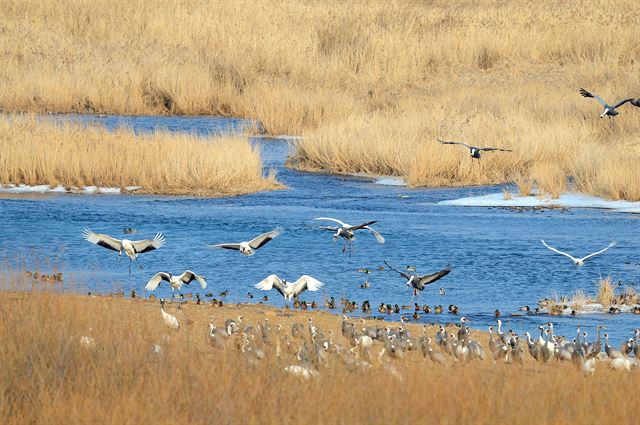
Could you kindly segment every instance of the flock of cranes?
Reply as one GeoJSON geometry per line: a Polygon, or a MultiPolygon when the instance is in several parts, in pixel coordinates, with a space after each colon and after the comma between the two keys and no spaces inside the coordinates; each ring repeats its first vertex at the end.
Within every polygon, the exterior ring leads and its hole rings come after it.
{"type": "MultiPolygon", "coordinates": [[[[147,252],[160,248],[165,244],[165,238],[160,232],[152,239],[133,241],[126,239],[120,240],[105,234],[96,233],[86,227],[82,234],[86,240],[99,246],[118,252],[119,259],[123,251],[130,259],[129,271],[131,275],[131,262],[136,261],[140,268],[143,268],[138,259],[138,255],[147,252]]],[[[281,294],[287,304],[306,290],[317,291],[322,287],[323,283],[308,275],[303,275],[294,282],[289,282],[273,274],[255,285],[255,288],[265,291],[275,289],[281,294]]],[[[326,217],[321,217],[313,220],[333,221],[340,226],[321,226],[321,230],[330,230],[334,233],[333,237],[334,241],[342,238],[346,241],[342,252],[346,251],[348,242],[350,256],[356,231],[365,230],[373,234],[379,244],[385,244],[385,238],[370,226],[378,221],[370,221],[356,225],[350,225],[338,219],[326,217]]],[[[181,274],[177,275],[163,271],[156,273],[147,283],[145,287],[146,291],[155,291],[162,281],[167,282],[170,286],[174,297],[176,291],[180,291],[183,286],[195,281],[199,283],[203,290],[207,287],[206,277],[187,269],[181,274]]],[[[281,227],[277,227],[271,231],[264,233],[249,241],[208,245],[210,247],[239,251],[243,256],[253,256],[255,252],[280,235],[285,230],[281,227]]]]}
{"type": "MultiPolygon", "coordinates": [[[[607,333],[602,334],[603,325],[596,326],[596,339],[590,342],[586,333],[578,324],[575,338],[555,335],[553,322],[538,327],[539,335],[536,339],[527,331],[521,336],[512,330],[504,332],[501,319],[497,319],[497,326],[490,326],[486,345],[471,336],[468,319],[463,316],[457,324],[438,325],[435,334],[431,335],[428,325],[423,325],[420,334],[414,335],[404,323],[397,325],[371,326],[363,319],[359,322],[352,322],[344,315],[339,326],[342,339],[332,330],[324,331],[309,317],[306,324],[300,323],[271,325],[268,317],[252,326],[239,316],[234,319],[226,319],[223,326],[216,325],[214,317],[209,318],[208,333],[210,343],[217,350],[238,350],[250,368],[280,363],[286,372],[304,379],[318,378],[331,363],[341,363],[349,371],[365,372],[378,367],[400,380],[404,379],[394,365],[412,356],[419,356],[438,367],[464,367],[477,362],[516,364],[559,365],[563,363],[571,364],[584,376],[594,374],[598,364],[617,370],[631,370],[640,365],[640,329],[633,330],[633,335],[622,343],[619,350],[610,346],[607,333]]],[[[167,328],[177,331],[181,328],[178,319],[164,310],[164,300],[161,300],[161,311],[167,328]]]]}
{"type": "MultiPolygon", "coordinates": [[[[599,102],[603,107],[603,112],[599,115],[602,119],[605,115],[611,118],[616,116],[620,113],[616,110],[623,105],[629,103],[637,107],[640,107],[640,98],[627,98],[619,101],[612,105],[607,104],[602,98],[597,95],[595,95],[581,87],[579,92],[582,97],[589,98],[593,98],[599,102]]],[[[461,145],[468,149],[472,159],[480,159],[483,151],[488,152],[492,151],[507,152],[511,152],[510,149],[487,147],[483,147],[473,146],[462,142],[452,141],[444,141],[440,139],[436,139],[442,144],[451,145],[461,145]]]]}

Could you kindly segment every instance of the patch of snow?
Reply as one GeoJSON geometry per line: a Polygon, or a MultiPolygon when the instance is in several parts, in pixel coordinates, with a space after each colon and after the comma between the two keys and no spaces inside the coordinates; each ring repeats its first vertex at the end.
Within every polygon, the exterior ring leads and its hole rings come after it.
{"type": "Polygon", "coordinates": [[[439,201],[437,205],[480,207],[538,207],[589,208],[609,209],[621,212],[636,213],[640,213],[640,202],[624,201],[612,201],[597,197],[578,193],[568,192],[555,199],[546,197],[532,196],[518,196],[514,195],[509,199],[504,199],[504,193],[498,193],[481,196],[469,197],[451,200],[439,201]]]}
{"type": "MultiPolygon", "coordinates": [[[[96,193],[105,194],[121,194],[121,188],[87,186],[80,188],[76,187],[66,188],[63,186],[52,187],[48,185],[37,185],[33,186],[21,184],[20,185],[9,184],[5,185],[0,185],[0,193],[20,194],[47,193],[69,193],[92,194],[96,193]]],[[[125,190],[132,192],[141,189],[141,186],[128,186],[125,190]]]]}
{"type": "Polygon", "coordinates": [[[379,176],[381,177],[376,177],[373,183],[376,184],[390,186],[406,186],[406,182],[400,177],[386,176],[379,176]]]}

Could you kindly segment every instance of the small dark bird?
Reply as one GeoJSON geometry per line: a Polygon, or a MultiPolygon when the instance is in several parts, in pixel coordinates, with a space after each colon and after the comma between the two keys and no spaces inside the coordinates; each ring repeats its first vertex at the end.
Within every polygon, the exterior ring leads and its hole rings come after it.
{"type": "Polygon", "coordinates": [[[461,142],[445,141],[438,139],[439,142],[443,144],[457,145],[461,145],[467,147],[470,151],[470,156],[475,159],[480,159],[481,155],[481,151],[494,151],[511,152],[511,149],[496,148],[490,147],[478,147],[469,145],[461,142]]]}
{"type": "Polygon", "coordinates": [[[619,114],[615,109],[621,106],[628,102],[635,106],[640,107],[640,98],[629,98],[622,100],[611,106],[606,103],[603,99],[598,96],[593,94],[582,88],[580,88],[579,92],[583,97],[588,98],[593,98],[599,102],[603,107],[603,111],[600,115],[600,118],[602,118],[606,115],[611,118],[619,114]]]}
{"type": "Polygon", "coordinates": [[[380,271],[384,271],[385,270],[384,266],[379,266],[378,269],[380,271]]]}
{"type": "Polygon", "coordinates": [[[311,308],[315,309],[316,307],[317,309],[317,305],[316,301],[313,301],[311,304],[311,308]]]}
{"type": "Polygon", "coordinates": [[[325,300],[325,304],[324,302],[325,307],[331,309],[335,309],[336,305],[335,304],[335,300],[333,296],[330,296],[332,297],[328,300],[325,300]]]}
{"type": "Polygon", "coordinates": [[[124,234],[137,234],[138,232],[138,230],[134,228],[128,227],[126,228],[124,228],[123,231],[124,234]]]}
{"type": "Polygon", "coordinates": [[[458,314],[458,307],[454,305],[450,304],[448,308],[449,312],[450,313],[455,315],[458,314]]]}
{"type": "Polygon", "coordinates": [[[423,312],[427,314],[429,314],[431,310],[429,306],[430,305],[425,304],[422,308],[423,312]]]}
{"type": "Polygon", "coordinates": [[[393,308],[394,313],[400,313],[400,308],[398,304],[395,304],[393,308]]]}
{"type": "Polygon", "coordinates": [[[435,314],[441,314],[443,310],[443,307],[440,305],[438,305],[434,307],[434,310],[435,314]]]}
{"type": "Polygon", "coordinates": [[[385,313],[386,311],[386,305],[385,307],[384,303],[381,303],[379,307],[378,308],[378,312],[381,313],[385,313]]]}
{"type": "Polygon", "coordinates": [[[373,272],[373,270],[368,268],[360,268],[356,270],[361,273],[367,274],[367,275],[373,272]]]}
{"type": "Polygon", "coordinates": [[[420,317],[417,311],[415,312],[414,312],[412,316],[413,320],[417,321],[421,318],[420,317]]]}
{"type": "Polygon", "coordinates": [[[421,309],[421,308],[418,303],[414,303],[414,310],[416,311],[420,311],[421,309]]]}
{"type": "Polygon", "coordinates": [[[416,266],[411,266],[409,265],[405,267],[405,270],[408,271],[416,271],[416,266]]]}
{"type": "Polygon", "coordinates": [[[369,280],[365,280],[360,286],[361,290],[362,289],[370,288],[370,284],[369,280]]]}
{"type": "Polygon", "coordinates": [[[248,291],[247,296],[249,299],[253,299],[254,297],[254,296],[250,291],[249,293],[248,291]]]}
{"type": "Polygon", "coordinates": [[[266,301],[264,302],[268,301],[268,297],[269,296],[265,295],[262,297],[262,301],[266,301]]]}
{"type": "Polygon", "coordinates": [[[494,312],[494,317],[499,318],[501,315],[500,311],[497,308],[494,312]]]}
{"type": "Polygon", "coordinates": [[[224,297],[228,296],[228,290],[226,290],[222,291],[219,295],[220,297],[224,297]]]}
{"type": "Polygon", "coordinates": [[[439,292],[438,290],[439,295],[443,296],[446,295],[446,292],[444,288],[439,288],[439,292]]]}
{"type": "Polygon", "coordinates": [[[136,294],[135,290],[132,289],[131,292],[130,296],[132,297],[130,298],[136,298],[137,294],[136,294]]]}

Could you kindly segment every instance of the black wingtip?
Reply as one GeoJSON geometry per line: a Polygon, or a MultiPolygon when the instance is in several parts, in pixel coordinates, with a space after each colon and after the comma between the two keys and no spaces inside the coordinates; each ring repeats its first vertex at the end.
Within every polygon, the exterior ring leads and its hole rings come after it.
{"type": "Polygon", "coordinates": [[[589,92],[583,88],[581,88],[580,87],[579,92],[583,97],[593,97],[593,95],[589,92]]]}

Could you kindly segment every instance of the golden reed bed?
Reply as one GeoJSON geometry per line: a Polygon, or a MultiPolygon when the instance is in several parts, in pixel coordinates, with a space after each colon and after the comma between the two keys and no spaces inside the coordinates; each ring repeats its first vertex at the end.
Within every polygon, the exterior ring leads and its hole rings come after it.
{"type": "Polygon", "coordinates": [[[599,105],[578,95],[578,88],[585,87],[612,101],[625,96],[640,97],[640,11],[633,0],[553,2],[447,1],[324,2],[290,1],[115,2],[80,0],[71,2],[6,0],[0,3],[0,61],[0,108],[6,111],[93,112],[115,114],[210,114],[257,118],[271,134],[287,133],[305,136],[291,165],[300,169],[401,175],[415,186],[461,185],[515,182],[525,194],[534,184],[555,197],[569,186],[577,190],[616,199],[640,200],[640,141],[640,110],[627,104],[616,119],[598,119],[599,105]],[[436,145],[436,137],[514,149],[512,154],[490,153],[474,164],[461,148],[436,145]]]}
{"type": "Polygon", "coordinates": [[[281,188],[274,175],[264,176],[259,150],[251,145],[247,139],[240,136],[233,136],[205,139],[189,135],[178,135],[162,132],[146,135],[136,135],[132,131],[123,129],[112,132],[100,127],[85,127],[81,125],[63,124],[58,125],[30,117],[13,116],[0,119],[0,184],[48,185],[70,187],[94,186],[124,188],[131,186],[142,186],[136,193],[212,196],[223,196],[244,194],[256,191],[281,188]]]}
{"type": "MultiPolygon", "coordinates": [[[[594,375],[585,378],[570,364],[536,365],[527,354],[524,365],[495,363],[488,359],[444,368],[423,359],[419,350],[408,352],[402,360],[379,362],[375,359],[369,371],[350,370],[333,356],[327,367],[321,367],[318,378],[306,380],[285,374],[284,367],[297,363],[294,352],[304,341],[292,338],[292,351],[283,348],[281,358],[275,357],[273,347],[265,347],[266,357],[257,367],[251,367],[230,340],[225,350],[216,349],[209,343],[207,325],[211,316],[220,328],[226,319],[243,315],[243,326],[269,319],[273,330],[280,323],[286,335],[294,322],[306,324],[309,317],[326,334],[333,330],[335,343],[350,347],[340,332],[340,317],[316,310],[290,311],[257,305],[229,305],[218,307],[190,302],[177,309],[174,303],[165,308],[181,321],[180,331],[169,331],[162,321],[158,300],[56,294],[59,283],[34,283],[31,291],[19,275],[3,275],[0,297],[0,419],[4,424],[23,423],[297,423],[415,423],[480,424],[637,423],[636,393],[638,372],[613,372],[602,363],[594,375]],[[6,290],[18,287],[24,288],[20,293],[6,290]],[[89,343],[83,336],[94,338],[89,343]]],[[[472,331],[472,338],[481,341],[487,351],[487,333],[472,331]]],[[[420,326],[409,324],[412,335],[421,335],[420,326]]],[[[456,321],[458,316],[441,315],[437,319],[456,321]]],[[[432,337],[436,327],[430,326],[427,331],[432,337]]],[[[367,325],[382,325],[380,321],[369,321],[367,325]]],[[[376,359],[380,342],[373,349],[376,359]]]]}

